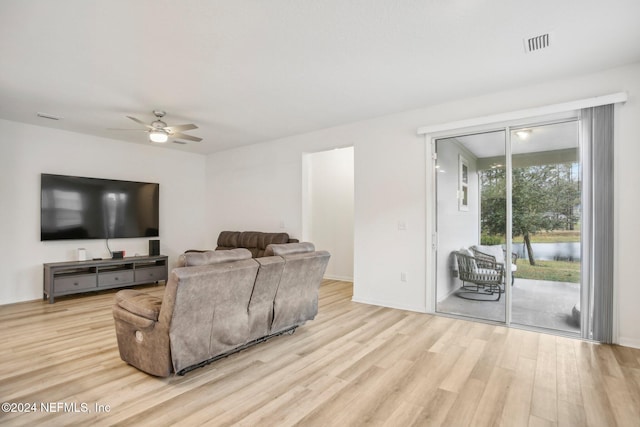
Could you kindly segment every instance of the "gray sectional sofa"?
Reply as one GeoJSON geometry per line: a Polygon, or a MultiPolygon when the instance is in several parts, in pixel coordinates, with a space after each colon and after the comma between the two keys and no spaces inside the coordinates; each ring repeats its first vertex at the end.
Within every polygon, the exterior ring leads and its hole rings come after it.
{"type": "Polygon", "coordinates": [[[134,290],[125,290],[117,292],[113,312],[120,356],[126,362],[149,374],[162,377],[169,376],[172,372],[181,374],[274,336],[289,332],[315,317],[318,307],[318,289],[330,257],[327,251],[316,251],[312,243],[285,243],[267,245],[262,256],[253,258],[248,248],[233,248],[225,250],[188,252],[181,256],[181,267],[175,268],[171,273],[162,299],[134,290]]]}

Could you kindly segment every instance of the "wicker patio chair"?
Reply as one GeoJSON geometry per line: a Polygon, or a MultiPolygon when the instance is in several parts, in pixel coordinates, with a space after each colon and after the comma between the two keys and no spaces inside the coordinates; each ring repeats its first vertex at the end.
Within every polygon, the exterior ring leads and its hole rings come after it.
{"type": "Polygon", "coordinates": [[[459,251],[455,253],[458,267],[459,278],[463,283],[461,290],[457,293],[459,297],[478,300],[465,294],[488,295],[492,295],[497,294],[496,302],[500,299],[501,293],[504,292],[502,285],[504,281],[504,265],[493,260],[471,256],[471,252],[465,251],[459,251]]]}
{"type": "MultiPolygon", "coordinates": [[[[470,248],[480,268],[489,268],[496,263],[504,264],[506,257],[506,251],[500,247],[498,253],[502,253],[502,259],[496,259],[496,256],[483,252],[479,250],[474,246],[470,248]]],[[[515,253],[511,253],[511,285],[513,286],[515,278],[515,273],[517,270],[517,265],[516,263],[519,256],[515,253]]],[[[490,249],[494,247],[488,247],[490,249]]],[[[506,280],[506,274],[505,277],[506,280]]]]}

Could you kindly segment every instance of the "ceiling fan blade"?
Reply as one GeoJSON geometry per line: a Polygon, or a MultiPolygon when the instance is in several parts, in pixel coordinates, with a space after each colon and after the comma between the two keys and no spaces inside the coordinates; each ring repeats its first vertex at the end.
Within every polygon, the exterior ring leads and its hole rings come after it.
{"type": "Polygon", "coordinates": [[[182,139],[190,141],[198,142],[202,141],[202,138],[197,137],[180,133],[174,133],[174,134],[170,136],[175,139],[182,139]]]}
{"type": "Polygon", "coordinates": [[[179,141],[175,140],[171,142],[182,145],[186,145],[187,143],[183,141],[179,141]]]}
{"type": "Polygon", "coordinates": [[[179,132],[196,129],[199,128],[194,124],[181,124],[183,125],[168,126],[164,128],[164,129],[170,133],[174,133],[179,132]]]}
{"type": "Polygon", "coordinates": [[[128,131],[143,132],[147,132],[147,130],[145,129],[133,129],[115,128],[106,128],[106,130],[113,131],[128,131]]]}
{"type": "Polygon", "coordinates": [[[149,125],[134,117],[130,116],[125,116],[128,118],[144,126],[145,127],[150,129],[153,130],[153,127],[149,125]]]}

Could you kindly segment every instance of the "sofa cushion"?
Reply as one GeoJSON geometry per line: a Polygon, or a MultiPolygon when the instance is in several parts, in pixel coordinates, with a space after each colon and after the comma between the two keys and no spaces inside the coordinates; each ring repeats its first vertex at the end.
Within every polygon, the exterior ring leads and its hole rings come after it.
{"type": "Polygon", "coordinates": [[[157,321],[160,310],[162,299],[156,297],[136,290],[127,289],[116,292],[116,304],[122,308],[130,312],[150,320],[157,321]]]}
{"type": "Polygon", "coordinates": [[[258,248],[258,236],[262,233],[253,231],[245,231],[240,233],[238,240],[238,247],[247,248],[247,249],[252,248],[258,248]]]}
{"type": "MultiPolygon", "coordinates": [[[[284,330],[294,325],[300,325],[316,316],[318,308],[318,289],[320,285],[330,257],[329,253],[325,251],[306,252],[282,255],[285,262],[282,274],[274,301],[273,310],[273,321],[271,327],[271,333],[276,333],[284,330]]],[[[296,245],[310,246],[300,243],[296,245]]]]}
{"type": "Polygon", "coordinates": [[[253,257],[249,250],[241,248],[227,250],[198,252],[190,252],[181,255],[178,262],[178,266],[182,267],[195,266],[208,265],[240,260],[249,259],[253,257]]]}
{"type": "Polygon", "coordinates": [[[301,242],[299,243],[271,244],[267,247],[264,253],[264,256],[280,256],[300,253],[315,252],[315,247],[312,243],[308,242],[301,242]]]}
{"type": "Polygon", "coordinates": [[[264,253],[268,245],[273,244],[283,244],[287,243],[298,242],[298,239],[290,239],[288,234],[283,232],[269,233],[253,231],[247,231],[243,232],[235,231],[221,231],[218,238],[216,250],[227,250],[237,248],[247,248],[251,253],[253,258],[261,257],[265,256],[264,253]]]}
{"type": "Polygon", "coordinates": [[[258,237],[258,248],[264,250],[271,244],[284,244],[289,243],[289,237],[287,233],[261,233],[258,237]]]}
{"type": "Polygon", "coordinates": [[[220,248],[236,248],[240,247],[239,242],[240,231],[222,231],[219,235],[217,242],[217,246],[220,248]]]}
{"type": "Polygon", "coordinates": [[[258,236],[258,241],[257,252],[256,257],[260,257],[264,256],[266,248],[271,244],[285,244],[289,242],[289,235],[286,233],[260,233],[258,236]]]}

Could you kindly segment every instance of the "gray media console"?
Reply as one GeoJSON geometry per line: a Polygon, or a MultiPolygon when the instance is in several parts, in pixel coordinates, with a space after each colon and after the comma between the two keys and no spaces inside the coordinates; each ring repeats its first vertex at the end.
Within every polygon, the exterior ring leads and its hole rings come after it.
{"type": "Polygon", "coordinates": [[[43,264],[44,270],[43,299],[48,299],[50,303],[54,303],[54,298],[60,296],[144,284],[168,280],[168,256],[161,255],[159,256],[142,256],[119,259],[111,259],[49,263],[43,264]]]}

